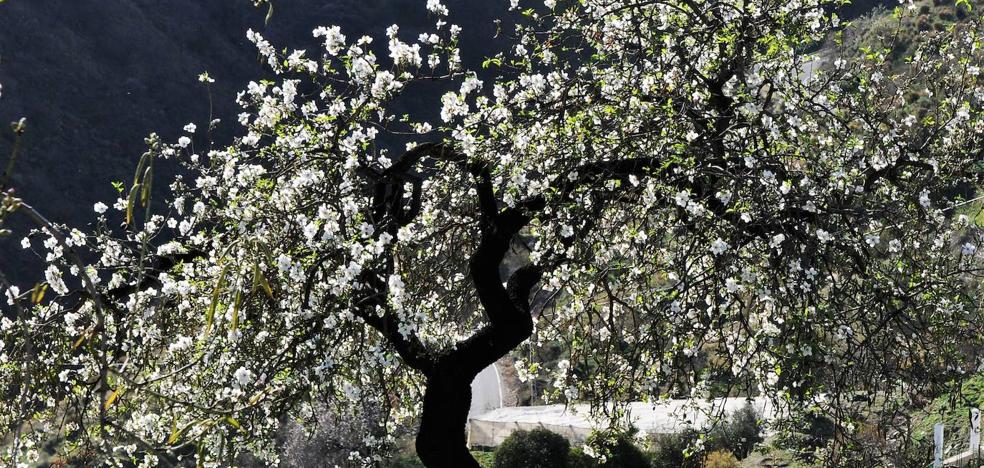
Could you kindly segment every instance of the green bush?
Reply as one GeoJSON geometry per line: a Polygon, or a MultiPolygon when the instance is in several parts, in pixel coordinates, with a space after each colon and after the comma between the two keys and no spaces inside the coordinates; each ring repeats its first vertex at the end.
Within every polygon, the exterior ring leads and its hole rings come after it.
{"type": "Polygon", "coordinates": [[[609,448],[609,456],[606,463],[598,466],[604,468],[649,468],[651,464],[649,457],[636,446],[627,435],[617,439],[614,445],[609,448]]]}
{"type": "Polygon", "coordinates": [[[763,441],[758,416],[750,404],[732,414],[731,418],[726,422],[721,423],[710,432],[705,443],[705,447],[709,451],[721,450],[730,452],[740,460],[746,458],[754,449],[757,444],[763,441]]]}
{"type": "Polygon", "coordinates": [[[424,466],[417,456],[413,454],[401,454],[388,461],[388,463],[384,464],[387,468],[424,468],[424,466]]]}
{"type": "Polygon", "coordinates": [[[588,440],[589,444],[599,445],[607,454],[605,463],[601,463],[585,454],[580,447],[574,449],[571,454],[571,468],[648,468],[652,466],[650,458],[632,442],[632,433],[619,435],[612,441],[608,441],[597,444],[593,437],[588,440]]]}
{"type": "Polygon", "coordinates": [[[718,450],[708,454],[705,466],[705,468],[741,468],[741,465],[735,455],[728,451],[724,450],[718,450]]]}
{"type": "Polygon", "coordinates": [[[677,434],[658,434],[652,437],[652,446],[653,450],[651,454],[653,468],[700,468],[700,462],[695,457],[687,458],[683,455],[685,451],[697,437],[697,433],[693,431],[687,431],[677,434]]]}
{"type": "MultiPolygon", "coordinates": [[[[757,415],[751,405],[746,406],[732,414],[728,420],[720,422],[704,436],[703,446],[705,453],[719,451],[729,452],[740,460],[746,458],[763,439],[761,433],[762,429],[757,415]]],[[[680,467],[685,468],[699,468],[703,466],[702,457],[696,456],[688,458],[683,457],[685,450],[695,442],[701,435],[692,429],[679,434],[665,434],[655,436],[652,440],[653,449],[652,456],[653,467],[660,468],[680,467]]]]}
{"type": "Polygon", "coordinates": [[[834,438],[836,427],[833,420],[821,415],[808,415],[802,418],[792,421],[789,428],[778,436],[775,442],[776,447],[796,454],[798,459],[805,462],[812,462],[814,454],[817,449],[824,447],[834,438]]]}
{"type": "Polygon", "coordinates": [[[585,454],[581,447],[576,447],[571,450],[569,457],[570,468],[592,468],[597,466],[597,462],[589,456],[585,454]]]}
{"type": "Polygon", "coordinates": [[[484,468],[494,468],[494,453],[486,451],[472,451],[471,453],[476,460],[484,468]]]}
{"type": "MultiPolygon", "coordinates": [[[[423,464],[415,454],[409,453],[405,453],[396,456],[382,465],[387,468],[424,468],[423,464]]],[[[470,453],[479,463],[484,468],[494,468],[493,464],[494,456],[492,452],[474,451],[470,453]]]]}
{"type": "Polygon", "coordinates": [[[931,446],[933,438],[933,426],[937,423],[943,423],[945,428],[945,448],[950,451],[960,450],[967,443],[970,413],[971,409],[984,407],[984,374],[978,374],[959,383],[959,391],[952,391],[939,396],[921,410],[913,413],[912,424],[909,432],[910,444],[914,447],[910,450],[921,459],[927,457],[929,453],[923,446],[931,446]]]}
{"type": "Polygon", "coordinates": [[[544,429],[536,429],[529,431],[517,431],[512,434],[494,451],[494,468],[568,468],[569,461],[570,444],[564,437],[544,429]]]}

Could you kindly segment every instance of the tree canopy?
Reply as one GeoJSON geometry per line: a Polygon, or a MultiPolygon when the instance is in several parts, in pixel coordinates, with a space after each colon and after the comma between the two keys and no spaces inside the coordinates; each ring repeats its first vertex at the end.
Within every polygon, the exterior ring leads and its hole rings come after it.
{"type": "MultiPolygon", "coordinates": [[[[900,68],[886,59],[892,42],[825,63],[812,50],[841,26],[824,0],[604,0],[509,2],[517,14],[499,24],[512,46],[474,71],[462,68],[457,26],[446,24],[447,7],[430,0],[425,5],[435,19],[433,31],[409,39],[394,24],[382,38],[349,38],[337,25],[314,30],[324,47],[317,51],[280,50],[253,30],[247,35],[279,80],[253,82],[240,94],[242,135],[230,144],[209,141],[210,122],[189,125],[176,143],[153,137],[118,200],[96,206],[91,228],[62,227],[7,191],[2,218],[26,216],[38,225],[21,243],[47,261],[43,284],[16,285],[0,275],[6,298],[0,332],[0,426],[13,434],[0,460],[29,461],[53,438],[65,457],[155,465],[192,457],[207,464],[229,463],[245,452],[275,462],[275,433],[288,420],[316,422],[318,413],[377,405],[385,414],[352,462],[371,464],[401,427],[418,424],[417,452],[428,467],[477,466],[464,445],[471,381],[479,371],[520,346],[562,345],[567,357],[553,369],[522,361],[523,371],[549,375],[559,401],[588,401],[613,418],[620,402],[744,395],[771,397],[786,420],[805,414],[829,414],[849,437],[861,415],[876,414],[889,425],[897,411],[978,369],[981,331],[977,219],[956,213],[979,184],[982,135],[981,20],[974,18],[943,33],[921,33],[914,55],[900,68]],[[435,102],[441,121],[393,112],[400,99],[436,82],[454,87],[435,102]],[[163,163],[184,167],[172,180],[156,180],[153,173],[163,163]],[[169,184],[171,195],[164,204],[150,201],[153,184],[169,184]],[[387,42],[388,57],[374,54],[373,41],[387,42]]],[[[904,4],[895,14],[915,15],[904,4]]]]}

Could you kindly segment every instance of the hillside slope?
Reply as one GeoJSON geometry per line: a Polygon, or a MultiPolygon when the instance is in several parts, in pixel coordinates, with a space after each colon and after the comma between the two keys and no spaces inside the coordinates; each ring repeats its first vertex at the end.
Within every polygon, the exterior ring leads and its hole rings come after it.
{"type": "MultiPolygon", "coordinates": [[[[252,45],[244,37],[248,27],[260,31],[277,46],[314,50],[318,47],[310,32],[318,25],[339,24],[350,39],[367,33],[380,37],[388,25],[399,22],[404,39],[415,38],[418,30],[431,25],[422,0],[279,0],[268,26],[264,24],[265,9],[253,8],[251,0],[9,0],[0,5],[0,83],[4,87],[0,105],[0,160],[7,161],[13,139],[5,124],[21,116],[28,118],[28,130],[12,181],[19,194],[53,220],[80,227],[93,220],[92,203],[116,198],[110,182],[131,179],[135,162],[144,149],[143,139],[153,131],[172,141],[188,121],[204,129],[209,118],[208,90],[196,79],[206,69],[217,81],[212,87],[215,117],[224,119],[216,134],[218,142],[228,142],[236,130],[234,96],[249,81],[267,76],[252,45]]],[[[479,58],[490,47],[488,39],[494,35],[493,13],[502,10],[498,2],[471,3],[460,0],[444,2],[452,9],[452,21],[464,26],[463,48],[477,50],[479,58]]],[[[31,286],[38,276],[25,274],[38,265],[20,251],[19,236],[0,240],[0,266],[22,286],[31,286]]],[[[419,106],[435,96],[420,96],[410,106],[419,106]]]]}

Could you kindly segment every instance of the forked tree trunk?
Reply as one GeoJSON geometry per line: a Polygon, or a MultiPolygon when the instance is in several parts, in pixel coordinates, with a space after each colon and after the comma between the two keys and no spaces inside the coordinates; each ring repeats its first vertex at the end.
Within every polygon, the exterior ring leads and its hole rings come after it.
{"type": "MultiPolygon", "coordinates": [[[[533,324],[529,301],[530,293],[541,277],[542,267],[531,264],[520,268],[508,275],[505,285],[499,270],[514,238],[531,220],[529,212],[541,209],[545,203],[542,197],[524,202],[521,207],[502,208],[495,195],[490,165],[480,162],[469,162],[467,157],[443,145],[418,145],[404,155],[396,165],[390,167],[376,186],[374,194],[374,214],[382,229],[394,236],[419,213],[420,183],[413,184],[412,199],[417,201],[408,208],[404,206],[404,185],[417,178],[406,175],[424,156],[460,164],[474,177],[480,214],[479,225],[481,236],[479,244],[469,259],[468,266],[479,299],[489,321],[488,325],[440,356],[431,355],[417,335],[405,336],[399,333],[398,318],[393,314],[377,315],[374,310],[361,315],[367,322],[387,337],[408,365],[427,376],[420,426],[416,441],[417,455],[428,468],[481,468],[468,450],[465,428],[471,401],[471,383],[477,374],[516,347],[532,334],[533,324]]],[[[386,292],[386,285],[379,279],[386,276],[366,274],[365,283],[378,283],[373,290],[386,292]]],[[[371,296],[369,301],[387,297],[385,293],[371,296]]],[[[392,274],[393,265],[390,261],[388,274],[392,274]]],[[[385,302],[378,307],[386,310],[385,302]]]]}
{"type": "Polygon", "coordinates": [[[427,468],[480,468],[467,448],[466,425],[472,397],[471,384],[480,371],[507,354],[532,334],[532,320],[528,312],[523,319],[512,322],[500,322],[499,326],[485,329],[468,340],[460,343],[456,349],[438,359],[433,367],[429,369],[421,417],[421,422],[416,441],[417,454],[427,468]]]}

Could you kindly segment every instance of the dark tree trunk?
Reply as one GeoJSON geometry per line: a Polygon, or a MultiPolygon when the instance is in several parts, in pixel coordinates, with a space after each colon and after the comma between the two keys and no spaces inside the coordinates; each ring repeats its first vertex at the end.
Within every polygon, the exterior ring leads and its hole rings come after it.
{"type": "Polygon", "coordinates": [[[504,356],[532,334],[532,320],[528,312],[513,322],[485,328],[467,340],[462,342],[452,351],[437,359],[435,365],[429,369],[421,417],[421,422],[416,441],[417,455],[428,468],[480,468],[467,448],[466,425],[471,402],[471,383],[480,371],[504,356]]]}
{"type": "MultiPolygon", "coordinates": [[[[530,294],[549,265],[528,264],[507,275],[504,285],[501,266],[515,237],[528,225],[534,213],[542,211],[547,204],[543,196],[530,197],[508,208],[496,196],[490,163],[473,161],[450,146],[439,143],[421,144],[408,151],[397,162],[381,173],[373,192],[373,221],[379,232],[386,232],[395,237],[399,229],[411,222],[420,213],[423,184],[413,169],[424,157],[459,165],[472,175],[479,214],[478,226],[481,232],[478,246],[469,258],[468,267],[479,300],[488,320],[488,325],[441,355],[435,357],[415,334],[403,335],[400,331],[398,316],[388,309],[386,283],[381,279],[395,271],[392,257],[383,271],[363,272],[362,282],[371,286],[362,302],[370,306],[360,311],[360,317],[386,337],[407,364],[427,377],[421,422],[416,442],[418,455],[428,468],[479,468],[478,464],[468,451],[465,427],[471,400],[471,382],[482,369],[495,362],[532,335],[533,327],[530,294]],[[407,206],[405,188],[408,184],[412,189],[407,206]],[[388,311],[379,316],[378,310],[388,311]]],[[[571,173],[575,178],[561,178],[560,197],[569,201],[579,187],[637,175],[669,174],[676,166],[666,166],[662,157],[647,157],[587,163],[571,173]]],[[[567,247],[574,242],[574,236],[560,240],[567,247]]]]}
{"type": "Polygon", "coordinates": [[[406,363],[428,377],[416,445],[418,457],[429,468],[481,468],[468,449],[465,427],[471,402],[471,383],[476,375],[520,344],[532,334],[533,324],[529,300],[531,291],[541,278],[542,267],[528,264],[509,274],[505,285],[499,270],[514,238],[531,220],[529,212],[543,209],[543,198],[525,202],[519,207],[501,209],[495,196],[490,167],[484,162],[468,162],[468,158],[442,144],[425,144],[408,151],[399,161],[384,172],[373,192],[373,219],[379,230],[394,236],[419,213],[421,184],[416,178],[407,175],[421,158],[428,157],[462,165],[474,177],[480,214],[481,238],[468,263],[470,275],[489,324],[451,349],[438,355],[432,354],[415,334],[406,336],[399,332],[399,320],[392,311],[379,315],[376,310],[387,310],[385,277],[394,271],[392,258],[380,274],[363,273],[362,281],[370,287],[363,303],[374,305],[361,311],[360,316],[387,338],[406,363]],[[412,186],[410,206],[405,206],[405,186],[410,181],[412,186]]]}
{"type": "Polygon", "coordinates": [[[471,455],[468,449],[465,428],[471,401],[471,379],[460,375],[438,375],[428,379],[423,404],[422,418],[416,441],[417,454],[427,468],[480,468],[479,464],[471,455]]]}

